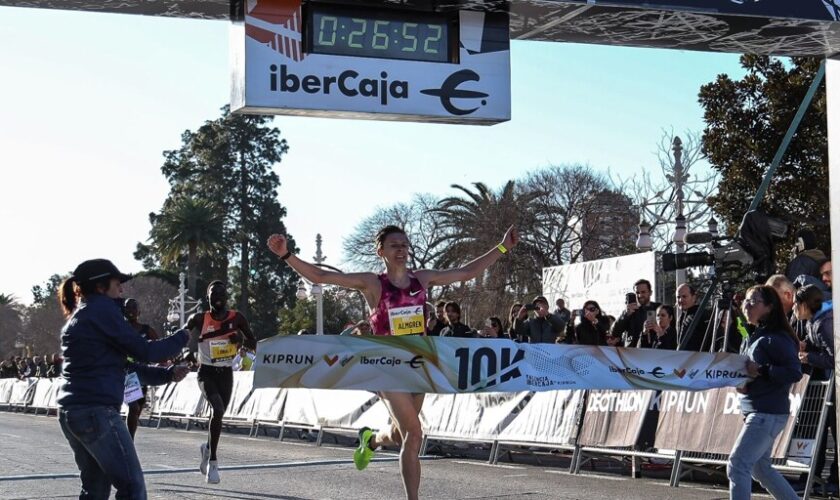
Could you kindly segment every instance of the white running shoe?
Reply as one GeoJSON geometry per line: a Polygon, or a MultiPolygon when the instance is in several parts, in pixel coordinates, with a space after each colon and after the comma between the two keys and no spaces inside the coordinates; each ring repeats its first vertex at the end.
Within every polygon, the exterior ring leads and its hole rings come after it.
{"type": "Polygon", "coordinates": [[[206,475],[208,471],[208,463],[210,459],[210,455],[209,448],[206,442],[200,445],[200,452],[201,458],[200,467],[200,471],[202,475],[206,475]]]}
{"type": "Polygon", "coordinates": [[[207,471],[206,478],[206,482],[212,484],[217,484],[220,482],[220,478],[218,466],[217,461],[213,460],[214,461],[209,461],[209,467],[207,471]]]}

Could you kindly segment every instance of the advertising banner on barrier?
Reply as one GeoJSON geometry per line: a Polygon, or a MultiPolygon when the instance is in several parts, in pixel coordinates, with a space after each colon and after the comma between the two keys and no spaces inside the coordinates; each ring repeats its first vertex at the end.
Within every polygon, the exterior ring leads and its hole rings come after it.
{"type": "MultiPolygon", "coordinates": [[[[655,443],[656,448],[722,454],[729,454],[743,426],[743,416],[740,411],[740,395],[732,388],[722,388],[708,391],[688,393],[683,391],[664,391],[653,398],[650,403],[650,408],[659,410],[660,414],[655,443]]],[[[791,405],[791,417],[776,441],[772,453],[772,458],[781,458],[785,457],[800,406],[810,378],[806,375],[792,387],[790,395],[791,405]]]]}
{"type": "Polygon", "coordinates": [[[517,344],[511,341],[491,339],[461,339],[414,336],[391,337],[383,336],[278,336],[259,342],[254,381],[254,387],[349,389],[435,393],[508,392],[585,389],[608,389],[699,390],[738,385],[748,380],[744,372],[746,357],[725,353],[717,354],[592,346],[544,344],[517,344]]]}
{"type": "Polygon", "coordinates": [[[581,446],[618,447],[625,447],[637,445],[650,403],[655,391],[615,391],[599,390],[589,392],[586,400],[585,411],[578,442],[581,446]]]}

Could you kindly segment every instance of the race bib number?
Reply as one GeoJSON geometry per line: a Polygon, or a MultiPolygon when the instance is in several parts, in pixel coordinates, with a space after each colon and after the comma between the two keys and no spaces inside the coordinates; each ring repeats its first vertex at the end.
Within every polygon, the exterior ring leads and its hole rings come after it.
{"type": "Polygon", "coordinates": [[[232,360],[237,355],[237,348],[235,344],[230,343],[226,338],[222,340],[209,340],[211,362],[216,362],[232,360]]]}
{"type": "Polygon", "coordinates": [[[422,334],[425,330],[424,324],[425,320],[424,310],[423,306],[407,306],[403,307],[392,308],[388,310],[392,335],[401,335],[422,334]]]}
{"type": "Polygon", "coordinates": [[[124,384],[124,402],[128,404],[132,403],[144,397],[138,375],[134,372],[126,374],[124,384]]]}

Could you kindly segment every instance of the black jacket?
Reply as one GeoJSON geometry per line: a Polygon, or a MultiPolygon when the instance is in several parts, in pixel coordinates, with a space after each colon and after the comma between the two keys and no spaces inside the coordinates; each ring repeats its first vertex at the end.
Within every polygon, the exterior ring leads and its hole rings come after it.
{"type": "Polygon", "coordinates": [[[817,380],[827,380],[829,371],[834,370],[835,364],[834,351],[833,302],[825,302],[822,309],[808,323],[808,334],[805,340],[808,364],[811,368],[812,376],[817,380]]]}
{"type": "Polygon", "coordinates": [[[641,306],[633,313],[628,315],[626,309],[613,325],[612,334],[623,339],[624,347],[637,347],[640,336],[643,332],[644,324],[647,319],[647,311],[655,311],[661,304],[654,302],[650,302],[645,306],[641,306]]]}
{"type": "MultiPolygon", "coordinates": [[[[691,337],[681,350],[699,352],[709,350],[709,338],[704,344],[704,338],[708,329],[711,313],[709,310],[704,310],[696,327],[691,337]]],[[[698,315],[699,305],[695,305],[685,311],[677,310],[676,344],[680,345],[686,335],[694,317],[698,315]]]]}
{"type": "Polygon", "coordinates": [[[824,253],[818,249],[810,249],[799,253],[788,265],[785,274],[791,282],[795,281],[797,277],[804,274],[820,278],[819,270],[821,266],[827,259],[824,253]]]}
{"type": "Polygon", "coordinates": [[[584,345],[589,345],[606,346],[606,337],[609,330],[607,318],[601,318],[596,325],[587,320],[582,322],[575,326],[574,330],[575,344],[584,345]]]}
{"type": "Polygon", "coordinates": [[[446,326],[440,333],[440,337],[472,338],[476,337],[475,336],[475,332],[466,325],[459,322],[452,325],[446,326]]]}
{"type": "Polygon", "coordinates": [[[548,314],[544,319],[537,316],[524,320],[517,318],[514,322],[514,329],[516,334],[524,342],[526,338],[529,343],[556,343],[557,337],[565,338],[565,326],[553,314],[548,314]]]}

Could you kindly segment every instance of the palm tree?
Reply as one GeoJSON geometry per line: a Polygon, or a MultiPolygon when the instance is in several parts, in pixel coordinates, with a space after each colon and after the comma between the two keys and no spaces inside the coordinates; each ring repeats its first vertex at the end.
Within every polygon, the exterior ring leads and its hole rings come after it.
{"type": "Polygon", "coordinates": [[[205,199],[183,196],[174,199],[166,204],[159,215],[155,219],[150,235],[150,240],[160,257],[161,265],[165,267],[176,267],[186,251],[187,260],[188,288],[192,294],[196,294],[197,267],[198,259],[201,255],[210,255],[223,250],[225,216],[216,205],[205,199]]]}
{"type": "MultiPolygon", "coordinates": [[[[508,227],[516,223],[520,230],[526,230],[535,215],[531,204],[543,193],[537,192],[516,192],[515,181],[510,180],[497,193],[481,182],[474,183],[474,190],[457,184],[450,186],[463,194],[442,199],[435,210],[442,217],[443,237],[447,248],[441,263],[446,266],[455,266],[469,261],[499,242],[508,227]]],[[[509,298],[509,287],[518,293],[538,286],[541,269],[536,269],[533,264],[532,253],[525,242],[521,242],[512,258],[502,259],[489,269],[485,277],[480,277],[476,283],[476,290],[482,297],[475,296],[475,300],[484,304],[480,309],[492,308],[488,312],[498,315],[509,298]]]]}
{"type": "Polygon", "coordinates": [[[13,352],[16,342],[20,339],[23,332],[23,312],[20,304],[14,295],[0,293],[0,333],[0,357],[4,358],[13,352]]]}

